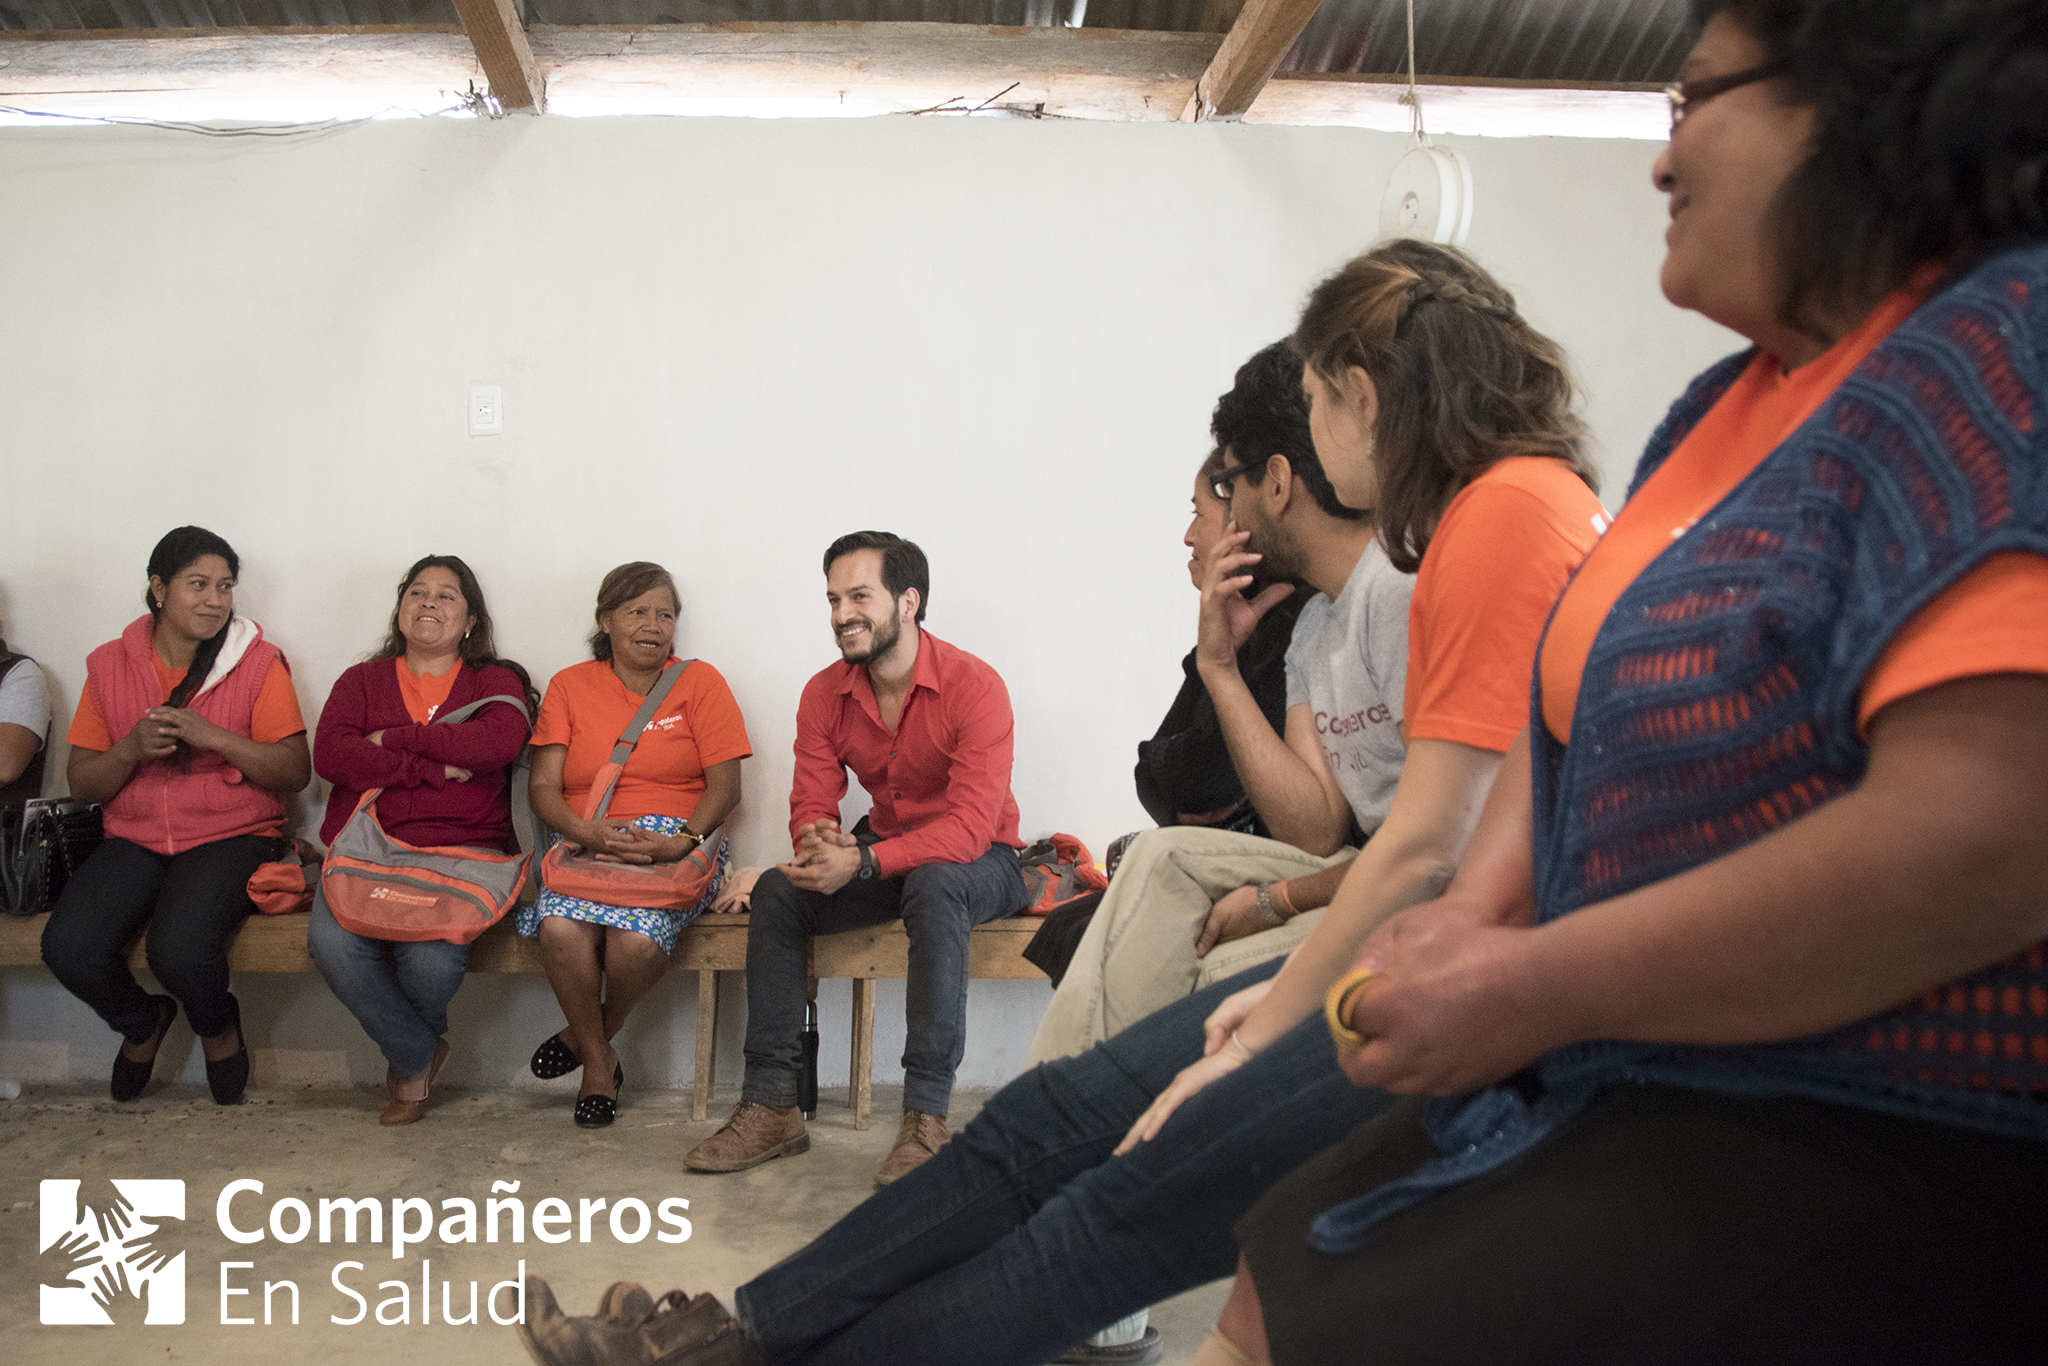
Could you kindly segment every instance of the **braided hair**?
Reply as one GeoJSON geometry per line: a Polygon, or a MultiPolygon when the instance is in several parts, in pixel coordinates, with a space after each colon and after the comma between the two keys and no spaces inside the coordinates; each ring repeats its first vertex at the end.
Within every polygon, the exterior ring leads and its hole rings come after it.
{"type": "Polygon", "coordinates": [[[1359,256],[1313,289],[1290,343],[1299,358],[1345,400],[1351,396],[1350,369],[1363,368],[1377,390],[1378,414],[1372,437],[1378,495],[1374,512],[1383,546],[1395,567],[1409,573],[1418,567],[1444,511],[1457,493],[1500,460],[1520,456],[1557,457],[1597,491],[1597,471],[1582,450],[1586,428],[1574,408],[1574,385],[1563,350],[1520,317],[1511,294],[1469,257],[1452,247],[1399,238],[1359,256]]]}

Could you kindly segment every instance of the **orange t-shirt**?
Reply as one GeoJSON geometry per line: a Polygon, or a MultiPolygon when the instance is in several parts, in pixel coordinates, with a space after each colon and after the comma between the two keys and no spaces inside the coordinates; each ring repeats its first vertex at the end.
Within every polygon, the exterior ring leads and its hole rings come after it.
{"type": "Polygon", "coordinates": [[[1530,682],[1538,637],[1561,588],[1608,523],[1598,497],[1564,462],[1530,457],[1501,460],[1466,487],[1448,505],[1419,568],[1410,610],[1405,716],[1407,739],[1443,739],[1505,752],[1528,722],[1530,682]]]}
{"type": "MultiPolygon", "coordinates": [[[[269,744],[306,731],[288,670],[279,658],[272,658],[252,712],[250,739],[269,744]]],[[[101,753],[111,749],[120,737],[110,736],[106,723],[98,711],[88,684],[83,688],[66,740],[74,747],[101,753]]],[[[152,653],[151,658],[159,685],[159,703],[168,697],[187,671],[170,668],[152,653]]]]}
{"type": "MultiPolygon", "coordinates": [[[[715,764],[752,755],[740,709],[721,673],[700,659],[684,671],[641,736],[616,786],[607,818],[630,820],[650,814],[688,818],[705,790],[704,771],[715,764]]],[[[644,701],[644,695],[629,692],[606,662],[593,660],[560,671],[550,680],[531,739],[532,746],[566,745],[562,795],[571,809],[581,816],[598,770],[608,761],[619,736],[644,701]]]]}
{"type": "MultiPolygon", "coordinates": [[[[1941,272],[1923,269],[1820,357],[1788,374],[1774,356],[1760,353],[1626,504],[1558,605],[1540,659],[1543,719],[1553,737],[1567,743],[1583,670],[1597,632],[1619,597],[1654,559],[1725,498],[1830,397],[1875,348],[1929,296],[1941,272]]],[[[1857,717],[1863,730],[1881,706],[1942,682],[2001,672],[2048,673],[2048,557],[2016,553],[1994,556],[1944,591],[1911,618],[1864,677],[1857,717]]]]}
{"type": "Polygon", "coordinates": [[[447,698],[461,669],[459,658],[444,674],[415,676],[405,663],[403,656],[396,656],[394,662],[400,692],[408,713],[416,724],[428,724],[447,698]]]}

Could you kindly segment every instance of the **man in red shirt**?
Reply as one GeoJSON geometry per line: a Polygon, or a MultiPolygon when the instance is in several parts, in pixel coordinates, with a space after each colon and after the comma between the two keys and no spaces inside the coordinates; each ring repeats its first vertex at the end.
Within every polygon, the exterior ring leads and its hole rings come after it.
{"type": "Polygon", "coordinates": [[[963,1057],[969,933],[977,924],[1016,913],[1027,899],[1018,863],[1018,810],[1009,789],[1013,746],[1013,716],[1003,680],[988,664],[922,630],[929,579],[926,557],[915,544],[889,533],[862,530],[836,540],[823,557],[831,622],[843,659],[810,679],[799,701],[790,823],[795,858],[762,874],[752,894],[747,963],[748,1021],[742,1098],[725,1127],[684,1156],[688,1168],[712,1173],[742,1170],[810,1146],[797,1101],[809,937],[904,919],[909,937],[904,1115],[898,1137],[876,1180],[886,1185],[924,1162],[949,1137],[945,1121],[955,1070],[963,1057]],[[872,811],[849,833],[838,827],[849,768],[872,798],[872,811]]]}

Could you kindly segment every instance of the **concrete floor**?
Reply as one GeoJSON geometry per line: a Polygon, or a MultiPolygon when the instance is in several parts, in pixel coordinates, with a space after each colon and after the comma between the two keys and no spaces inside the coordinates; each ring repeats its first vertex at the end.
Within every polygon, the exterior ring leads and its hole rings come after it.
{"type": "MultiPolygon", "coordinates": [[[[110,1104],[101,1085],[34,1084],[0,1110],[0,1301],[6,1361],[16,1366],[157,1362],[276,1363],[304,1353],[332,1362],[525,1362],[512,1332],[480,1309],[475,1327],[444,1324],[443,1294],[459,1319],[498,1282],[517,1279],[519,1260],[554,1286],[568,1313],[590,1313],[605,1285],[622,1279],[716,1293],[729,1304],[732,1288],[796,1249],[871,1192],[872,1175],[893,1139],[901,1092],[876,1087],[874,1128],[856,1133],[842,1094],[825,1093],[809,1154],[729,1177],[685,1173],[678,1155],[714,1129],[732,1100],[724,1097],[709,1123],[691,1123],[687,1091],[629,1092],[617,1123],[606,1131],[579,1131],[569,1122],[573,1077],[560,1093],[446,1091],[421,1124],[388,1130],[374,1123],[381,1096],[368,1090],[252,1090],[244,1107],[216,1108],[201,1087],[162,1085],[132,1105],[110,1104]],[[104,1206],[115,1194],[109,1179],[176,1178],[186,1182],[185,1221],[159,1223],[158,1246],[186,1253],[185,1323],[145,1326],[143,1301],[116,1295],[113,1326],[43,1326],[39,1284],[64,1285],[64,1253],[38,1254],[40,1181],[77,1177],[81,1205],[104,1206]],[[375,1197],[388,1221],[393,1198],[418,1197],[433,1203],[466,1196],[479,1210],[478,1242],[442,1243],[436,1229],[394,1261],[389,1238],[369,1244],[319,1241],[318,1198],[375,1197]],[[564,1230],[570,1240],[547,1245],[529,1224],[524,1244],[482,1242],[486,1201],[518,1198],[531,1219],[538,1201],[609,1202],[564,1230]],[[609,1206],[635,1197],[653,1211],[669,1198],[687,1199],[691,1236],[677,1246],[655,1239],[675,1228],[657,1221],[642,1241],[620,1242],[611,1231],[609,1206]],[[236,1195],[230,1216],[239,1229],[297,1231],[297,1213],[273,1202],[302,1198],[315,1214],[313,1236],[289,1245],[267,1230],[261,1241],[237,1246],[215,1222],[215,1201],[229,1181],[261,1180],[264,1191],[236,1195]],[[420,1321],[422,1272],[433,1285],[432,1323],[420,1321]],[[291,1324],[289,1280],[299,1288],[298,1326],[291,1324]],[[361,1306],[332,1284],[335,1275],[365,1298],[361,1306]],[[253,1293],[222,1299],[221,1278],[253,1293]],[[516,1195],[493,1195],[493,1183],[515,1183],[516,1195]],[[222,1317],[255,1318],[251,1326],[222,1326],[222,1317]],[[264,1284],[276,1285],[266,1327],[264,1284]],[[360,1324],[334,1325],[363,1308],[360,1324]],[[222,1261],[255,1263],[223,1272],[222,1261]]],[[[1218,1282],[1154,1309],[1169,1364],[1189,1362],[1220,1308],[1227,1285],[1218,1282]]],[[[980,1094],[956,1093],[955,1128],[979,1108],[980,1094]]],[[[636,1233],[639,1213],[628,1207],[620,1232],[636,1233]]],[[[513,1312],[509,1287],[496,1300],[501,1314],[513,1312]]]]}

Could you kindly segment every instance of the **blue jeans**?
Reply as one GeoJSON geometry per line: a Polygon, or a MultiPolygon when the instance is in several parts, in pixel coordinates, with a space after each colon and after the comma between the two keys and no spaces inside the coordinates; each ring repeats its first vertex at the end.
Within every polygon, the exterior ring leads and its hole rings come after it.
{"type": "Polygon", "coordinates": [[[307,931],[308,951],[335,996],[348,1008],[386,1058],[393,1073],[402,1078],[414,1077],[429,1067],[441,1036],[447,1032],[447,1007],[464,979],[468,946],[439,940],[414,942],[387,941],[359,936],[341,927],[317,890],[307,931]]]}
{"type": "Polygon", "coordinates": [[[797,1104],[810,937],[904,919],[909,941],[906,993],[905,1108],[942,1116],[947,1112],[955,1072],[964,1054],[970,931],[977,925],[1016,913],[1027,897],[1015,850],[994,844],[971,864],[924,864],[899,877],[853,881],[829,895],[799,889],[775,868],[761,873],[751,897],[746,966],[748,1013],[742,1098],[763,1105],[785,1107],[797,1104]]]}
{"type": "Polygon", "coordinates": [[[1334,1047],[1321,1018],[1312,1018],[1181,1106],[1154,1141],[1119,1159],[1110,1151],[1180,1069],[1202,1056],[1202,1022],[1224,997],[1279,971],[1278,960],[1246,971],[1168,1006],[1081,1055],[1040,1065],[1001,1090],[935,1157],[863,1203],[806,1248],[738,1290],[736,1304],[748,1331],[774,1363],[1037,1366],[1107,1324],[1182,1291],[1232,1274],[1238,1253],[1231,1225],[1277,1179],[1385,1108],[1390,1096],[1353,1087],[1336,1066],[1334,1047]]]}

